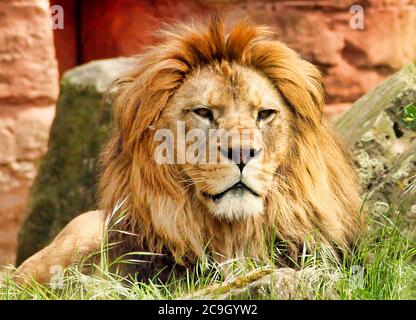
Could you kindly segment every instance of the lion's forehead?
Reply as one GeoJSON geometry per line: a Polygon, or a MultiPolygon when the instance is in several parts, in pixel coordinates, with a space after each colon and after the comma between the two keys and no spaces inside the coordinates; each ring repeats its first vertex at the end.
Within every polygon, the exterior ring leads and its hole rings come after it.
{"type": "Polygon", "coordinates": [[[186,105],[201,105],[215,108],[220,112],[222,117],[233,116],[235,112],[248,114],[259,108],[280,107],[285,106],[284,99],[282,95],[268,78],[256,71],[250,68],[238,65],[234,65],[226,74],[217,68],[207,67],[189,76],[184,83],[178,90],[174,97],[175,107],[180,107],[186,105]]]}

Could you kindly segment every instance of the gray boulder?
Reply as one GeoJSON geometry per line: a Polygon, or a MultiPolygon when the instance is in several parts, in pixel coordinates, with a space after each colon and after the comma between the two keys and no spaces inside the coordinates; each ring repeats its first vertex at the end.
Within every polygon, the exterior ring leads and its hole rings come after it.
{"type": "Polygon", "coordinates": [[[60,95],[57,105],[55,118],[51,129],[48,150],[40,165],[37,176],[32,187],[23,225],[20,232],[18,242],[17,265],[48,244],[65,225],[78,214],[96,208],[97,160],[101,147],[107,138],[110,131],[110,104],[103,99],[107,89],[113,80],[119,75],[127,71],[133,65],[133,59],[119,58],[92,62],[68,71],[64,76],[60,86],[60,95]]]}
{"type": "Polygon", "coordinates": [[[390,216],[398,211],[402,217],[408,230],[414,233],[414,224],[416,216],[416,195],[410,191],[410,185],[416,181],[416,127],[406,121],[404,108],[413,104],[416,109],[416,64],[411,64],[390,77],[376,88],[365,95],[354,103],[353,107],[340,117],[335,126],[336,130],[352,152],[359,177],[365,192],[365,207],[375,218],[385,215],[390,216]]]}
{"type": "Polygon", "coordinates": [[[196,300],[200,299],[207,300],[226,299],[235,300],[254,299],[259,300],[270,299],[283,300],[316,299],[317,297],[327,299],[337,299],[338,295],[334,286],[328,286],[328,283],[335,283],[340,279],[335,275],[325,275],[311,268],[297,271],[290,268],[282,268],[278,269],[270,268],[265,268],[247,274],[224,282],[224,283],[213,285],[179,298],[182,300],[196,300]],[[321,285],[325,281],[327,284],[327,288],[321,285]]]}

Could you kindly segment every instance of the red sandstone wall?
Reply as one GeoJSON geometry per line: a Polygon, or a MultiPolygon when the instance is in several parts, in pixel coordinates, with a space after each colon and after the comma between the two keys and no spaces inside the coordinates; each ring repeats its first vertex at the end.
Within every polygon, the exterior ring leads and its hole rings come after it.
{"type": "Polygon", "coordinates": [[[47,0],[0,0],[0,265],[7,263],[13,263],[19,226],[27,199],[28,191],[36,173],[36,164],[46,149],[49,128],[54,114],[54,107],[58,92],[57,82],[58,75],[54,49],[52,42],[52,31],[49,26],[49,4],[47,0]]]}
{"type": "Polygon", "coordinates": [[[59,72],[61,75],[67,70],[79,64],[78,57],[78,47],[81,47],[81,44],[78,44],[77,25],[78,23],[77,18],[81,14],[77,12],[81,6],[77,6],[74,0],[65,0],[55,1],[50,1],[51,5],[58,4],[64,8],[64,29],[55,29],[54,44],[56,48],[56,58],[58,62],[59,72]]]}
{"type": "MultiPolygon", "coordinates": [[[[92,0],[81,2],[79,9],[81,15],[77,18],[79,43],[78,62],[87,62],[91,60],[116,56],[137,54],[145,46],[154,42],[150,34],[163,23],[176,20],[189,20],[190,16],[206,16],[216,8],[227,11],[233,19],[249,14],[255,21],[268,24],[275,27],[283,40],[299,51],[304,57],[319,66],[325,76],[326,89],[329,103],[352,102],[378,84],[388,75],[416,59],[416,0],[253,0],[249,1],[205,0],[157,0],[151,1],[129,0],[92,0]],[[352,30],[348,24],[352,16],[348,11],[353,4],[362,4],[365,15],[365,30],[352,30]]],[[[70,54],[71,50],[67,50],[70,31],[55,31],[58,58],[61,54],[70,54]]],[[[61,4],[67,9],[76,2],[55,0],[51,2],[61,4]]],[[[62,71],[69,65],[59,59],[62,71]]],[[[72,19],[65,26],[71,29],[75,25],[72,19]]]]}

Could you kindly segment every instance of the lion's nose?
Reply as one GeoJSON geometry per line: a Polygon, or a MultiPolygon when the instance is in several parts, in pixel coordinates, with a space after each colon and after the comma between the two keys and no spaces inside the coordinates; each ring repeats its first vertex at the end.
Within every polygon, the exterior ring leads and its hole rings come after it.
{"type": "Polygon", "coordinates": [[[240,172],[242,172],[245,166],[249,161],[257,156],[261,151],[261,149],[249,148],[227,148],[225,149],[221,148],[221,153],[223,156],[236,163],[240,170],[240,172]]]}

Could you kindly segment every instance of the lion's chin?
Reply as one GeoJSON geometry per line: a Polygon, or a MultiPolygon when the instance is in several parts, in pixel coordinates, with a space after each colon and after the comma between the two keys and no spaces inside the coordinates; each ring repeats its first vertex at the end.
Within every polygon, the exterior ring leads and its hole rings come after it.
{"type": "Polygon", "coordinates": [[[208,199],[206,203],[208,209],[212,215],[219,219],[225,219],[230,221],[247,219],[252,216],[262,214],[264,209],[263,202],[262,198],[251,193],[247,191],[230,191],[225,194],[221,199],[216,200],[208,199]]]}

